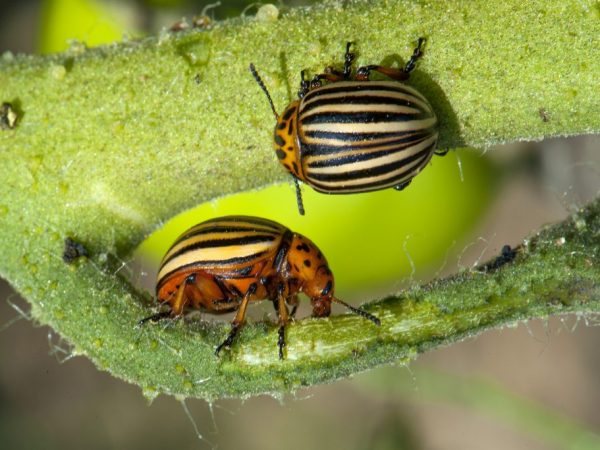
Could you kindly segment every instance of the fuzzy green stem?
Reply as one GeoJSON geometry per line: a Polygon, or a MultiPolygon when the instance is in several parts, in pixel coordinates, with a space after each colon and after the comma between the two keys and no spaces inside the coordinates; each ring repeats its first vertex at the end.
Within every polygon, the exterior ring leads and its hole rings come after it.
{"type": "Polygon", "coordinates": [[[178,212],[203,201],[273,183],[286,177],[271,153],[272,114],[247,68],[254,61],[280,110],[293,96],[301,67],[316,72],[326,65],[339,63],[345,42],[352,39],[359,51],[358,64],[405,62],[419,36],[428,38],[425,56],[410,79],[431,101],[441,121],[442,147],[485,146],[500,142],[600,131],[597,83],[600,61],[596,37],[600,35],[600,12],[597,2],[571,1],[530,4],[517,0],[487,1],[458,4],[443,2],[360,2],[330,3],[311,9],[293,10],[276,22],[236,20],[207,31],[198,30],[94,49],[75,46],[67,53],[43,57],[3,55],[0,59],[0,102],[10,101],[20,116],[15,129],[0,129],[0,272],[31,304],[34,318],[54,328],[100,367],[143,387],[148,395],[159,392],[208,398],[286,391],[300,386],[329,381],[391,361],[409,359],[417,353],[516,320],[568,312],[598,311],[598,202],[573,221],[543,233],[524,248],[516,263],[489,274],[469,273],[378,302],[368,309],[384,321],[380,328],[357,317],[337,316],[327,320],[301,320],[288,328],[287,360],[279,362],[275,349],[277,327],[261,323],[243,328],[238,345],[218,359],[212,353],[226,333],[225,325],[193,321],[134,329],[133,324],[149,313],[148,300],[117,276],[119,259],[125,258],[149,233],[178,212]],[[85,244],[91,256],[69,266],[62,261],[63,241],[68,235],[85,244]]]}

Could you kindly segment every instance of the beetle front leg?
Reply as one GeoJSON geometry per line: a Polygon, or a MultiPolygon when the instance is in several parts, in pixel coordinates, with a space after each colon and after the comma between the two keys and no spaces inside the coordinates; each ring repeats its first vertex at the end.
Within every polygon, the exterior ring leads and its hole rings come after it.
{"type": "Polygon", "coordinates": [[[341,72],[337,70],[332,67],[328,67],[324,70],[326,74],[331,74],[337,77],[335,81],[349,80],[352,72],[352,65],[355,59],[355,54],[350,52],[350,48],[353,42],[347,42],[346,46],[346,50],[344,56],[344,68],[341,72]]]}
{"type": "Polygon", "coordinates": [[[422,46],[425,41],[425,38],[419,38],[417,46],[413,52],[412,56],[406,64],[404,68],[398,69],[376,65],[363,66],[358,68],[355,79],[358,81],[369,81],[370,73],[372,71],[378,72],[396,81],[403,81],[407,80],[414,69],[416,65],[416,61],[423,55],[422,46]]]}
{"type": "Polygon", "coordinates": [[[231,324],[231,328],[230,332],[227,337],[215,350],[215,355],[218,356],[221,350],[225,347],[230,348],[239,330],[243,324],[248,304],[251,297],[256,291],[257,287],[256,283],[252,283],[249,287],[242,301],[234,319],[231,324]]]}

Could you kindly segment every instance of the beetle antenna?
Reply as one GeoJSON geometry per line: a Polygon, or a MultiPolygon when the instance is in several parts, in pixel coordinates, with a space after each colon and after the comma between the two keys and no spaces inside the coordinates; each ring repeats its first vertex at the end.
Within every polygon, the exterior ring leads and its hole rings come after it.
{"type": "Polygon", "coordinates": [[[373,315],[361,309],[357,308],[354,307],[346,303],[345,302],[334,297],[332,297],[332,301],[341,304],[347,308],[354,313],[363,317],[369,320],[380,327],[381,323],[380,319],[373,315]]]}
{"type": "Polygon", "coordinates": [[[264,83],[259,75],[256,70],[253,64],[251,63],[249,67],[250,70],[257,83],[258,83],[261,88],[266,95],[269,103],[276,119],[279,117],[277,112],[275,108],[271,97],[264,83]]]}
{"type": "Polygon", "coordinates": [[[301,215],[305,215],[305,210],[303,204],[302,195],[298,178],[294,176],[292,176],[292,177],[294,181],[296,191],[297,203],[300,216],[301,215]]]}

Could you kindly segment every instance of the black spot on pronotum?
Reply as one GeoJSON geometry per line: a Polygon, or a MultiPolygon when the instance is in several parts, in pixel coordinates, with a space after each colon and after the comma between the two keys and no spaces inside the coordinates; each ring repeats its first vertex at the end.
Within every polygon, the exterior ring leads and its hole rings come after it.
{"type": "Polygon", "coordinates": [[[508,245],[504,245],[501,250],[500,255],[491,261],[483,265],[481,268],[483,271],[488,272],[496,270],[501,267],[507,264],[512,262],[516,257],[517,253],[517,249],[513,249],[508,245]]]}
{"type": "Polygon", "coordinates": [[[278,149],[276,150],[276,154],[278,158],[278,159],[283,160],[281,159],[285,159],[286,155],[285,152],[280,149],[278,149]]]}
{"type": "Polygon", "coordinates": [[[64,248],[62,258],[65,263],[70,264],[74,262],[77,258],[82,257],[86,257],[89,255],[87,249],[80,243],[76,241],[70,237],[66,237],[64,241],[64,248]]]}
{"type": "Polygon", "coordinates": [[[0,107],[0,129],[4,130],[13,129],[15,128],[17,123],[18,115],[12,104],[8,102],[4,102],[0,107]]]}
{"type": "Polygon", "coordinates": [[[303,243],[296,246],[297,251],[298,250],[302,250],[306,252],[310,252],[310,249],[306,243],[303,243]]]}
{"type": "Polygon", "coordinates": [[[274,139],[276,144],[279,146],[283,146],[285,145],[285,141],[280,135],[276,134],[275,135],[274,139]]]}
{"type": "Polygon", "coordinates": [[[303,261],[304,266],[308,267],[310,268],[311,266],[311,264],[310,260],[307,259],[303,261]]]}

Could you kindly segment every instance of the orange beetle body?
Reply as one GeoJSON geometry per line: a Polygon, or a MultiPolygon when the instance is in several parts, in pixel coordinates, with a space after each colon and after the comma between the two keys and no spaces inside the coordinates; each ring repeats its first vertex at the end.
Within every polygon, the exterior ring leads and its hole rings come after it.
{"type": "Polygon", "coordinates": [[[158,273],[156,293],[157,301],[170,305],[170,311],[157,314],[144,320],[157,320],[164,317],[182,315],[186,307],[200,308],[209,313],[220,313],[237,311],[229,337],[217,348],[216,354],[224,347],[230,346],[243,323],[248,303],[267,299],[273,302],[279,318],[279,356],[283,359],[284,335],[285,326],[294,315],[298,302],[298,294],[303,293],[311,299],[314,317],[326,317],[331,313],[331,301],[340,303],[377,324],[380,320],[364,311],[350,306],[334,297],[334,279],[324,256],[312,241],[298,233],[293,232],[280,224],[261,218],[242,216],[228,216],[207,221],[193,227],[180,236],[171,247],[163,259],[158,273]],[[288,312],[287,306],[292,306],[292,313],[288,312]]]}

